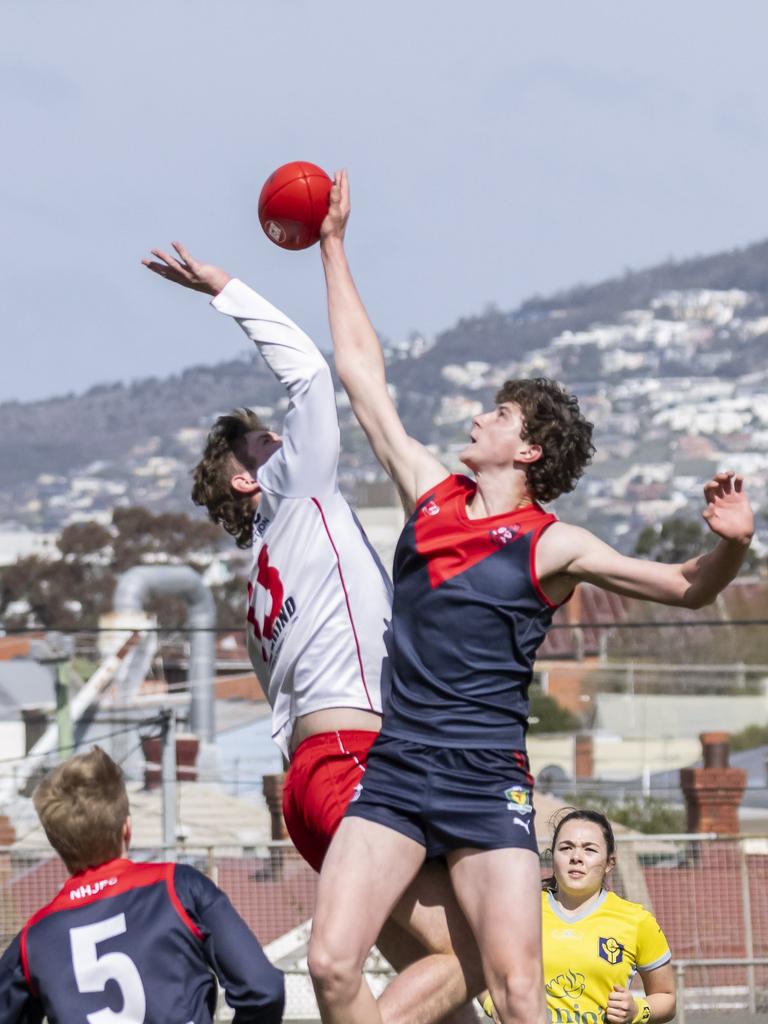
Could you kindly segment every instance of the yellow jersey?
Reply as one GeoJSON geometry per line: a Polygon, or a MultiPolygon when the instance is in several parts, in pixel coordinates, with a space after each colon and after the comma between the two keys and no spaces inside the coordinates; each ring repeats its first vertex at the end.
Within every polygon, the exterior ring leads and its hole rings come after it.
{"type": "Polygon", "coordinates": [[[552,1024],[602,1024],[605,1020],[608,997],[615,984],[628,987],[637,970],[652,970],[668,962],[671,956],[667,941],[654,917],[641,905],[623,899],[612,892],[604,891],[586,911],[573,917],[566,917],[551,893],[545,890],[542,894],[543,962],[549,1020],[552,1024]]]}

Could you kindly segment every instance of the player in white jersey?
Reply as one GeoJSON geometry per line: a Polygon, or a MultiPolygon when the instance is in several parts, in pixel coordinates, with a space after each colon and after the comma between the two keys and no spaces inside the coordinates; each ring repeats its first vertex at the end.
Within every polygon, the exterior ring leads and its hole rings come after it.
{"type": "MultiPolygon", "coordinates": [[[[289,402],[281,436],[270,430],[246,409],[218,418],[194,475],[193,499],[255,556],[248,586],[247,637],[250,657],[273,709],[273,737],[290,764],[284,787],[284,816],[289,833],[301,855],[318,871],[331,839],[362,778],[368,751],[380,729],[383,685],[387,678],[386,630],[390,616],[392,584],[337,485],[340,439],[332,378],[327,363],[309,337],[264,298],[221,269],[196,261],[175,242],[178,258],[156,249],[144,265],[166,279],[213,296],[213,308],[236,319],[287,391],[289,402]]],[[[406,1016],[416,1024],[442,1018],[484,987],[478,960],[475,973],[458,968],[454,949],[474,950],[474,940],[454,899],[443,866],[429,865],[396,908],[378,943],[397,969],[419,960],[387,989],[379,1007],[386,1021],[406,1016]]],[[[471,1007],[453,1013],[454,1018],[472,1020],[471,1007]]]]}

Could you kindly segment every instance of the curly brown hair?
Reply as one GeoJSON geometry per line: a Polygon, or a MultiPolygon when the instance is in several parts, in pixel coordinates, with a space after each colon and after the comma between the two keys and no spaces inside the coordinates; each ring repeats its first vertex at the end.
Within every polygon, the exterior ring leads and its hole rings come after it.
{"type": "Polygon", "coordinates": [[[237,408],[217,419],[208,435],[202,458],[192,471],[194,481],[191,493],[193,503],[206,507],[210,519],[221,526],[235,538],[238,547],[247,548],[251,546],[254,511],[250,495],[237,493],[231,486],[231,477],[240,470],[254,470],[256,466],[248,465],[246,439],[249,433],[268,429],[251,409],[237,408]]]}
{"type": "Polygon", "coordinates": [[[507,380],[496,395],[496,404],[514,403],[521,409],[524,425],[521,439],[540,446],[542,450],[541,458],[525,467],[529,490],[539,502],[547,502],[573,490],[595,451],[592,441],[593,424],[585,419],[580,410],[577,398],[563,389],[557,382],[548,378],[507,380]]]}

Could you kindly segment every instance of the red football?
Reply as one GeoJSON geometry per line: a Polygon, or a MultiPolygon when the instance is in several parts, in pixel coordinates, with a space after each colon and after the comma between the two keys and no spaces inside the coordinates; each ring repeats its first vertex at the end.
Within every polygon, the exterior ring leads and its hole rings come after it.
{"type": "Polygon", "coordinates": [[[332,181],[323,169],[305,161],[296,161],[281,166],[267,179],[260,193],[258,211],[261,226],[270,240],[280,247],[291,250],[304,249],[316,243],[320,236],[320,226],[328,211],[329,197],[332,181]]]}

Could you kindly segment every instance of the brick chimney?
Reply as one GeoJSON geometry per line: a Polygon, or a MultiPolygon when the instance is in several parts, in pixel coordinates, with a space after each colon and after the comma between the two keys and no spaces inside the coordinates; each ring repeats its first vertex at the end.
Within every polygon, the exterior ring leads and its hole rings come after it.
{"type": "MultiPolygon", "coordinates": [[[[273,840],[282,840],[287,839],[288,835],[282,811],[282,803],[285,778],[285,773],[264,774],[262,781],[263,793],[270,813],[271,823],[271,835],[273,840]]],[[[273,846],[270,851],[272,878],[278,881],[282,878],[283,872],[284,852],[282,848],[273,846]]]]}
{"type": "Polygon", "coordinates": [[[4,815],[0,815],[0,846],[12,846],[16,841],[16,832],[9,818],[4,815]]]}
{"type": "Polygon", "coordinates": [[[591,779],[594,774],[594,747],[592,734],[588,733],[576,733],[574,740],[574,778],[579,779],[591,779]]]}
{"type": "Polygon", "coordinates": [[[285,777],[283,773],[265,774],[262,781],[263,793],[271,816],[271,836],[273,840],[280,840],[288,838],[282,811],[282,800],[285,777]]]}
{"type": "Polygon", "coordinates": [[[695,833],[739,834],[738,810],[747,781],[747,771],[729,766],[729,750],[730,732],[707,732],[700,734],[703,753],[703,768],[683,768],[680,772],[680,782],[686,804],[688,832],[695,833]]]}
{"type": "MultiPolygon", "coordinates": [[[[176,733],[176,781],[197,781],[198,774],[196,765],[199,748],[199,738],[191,734],[176,733]]],[[[161,767],[162,751],[162,741],[160,737],[150,736],[142,738],[142,750],[145,761],[144,776],[145,790],[151,790],[157,788],[161,785],[162,777],[161,767]]]]}

